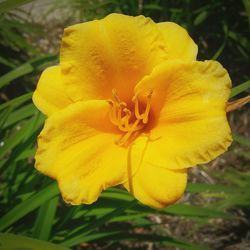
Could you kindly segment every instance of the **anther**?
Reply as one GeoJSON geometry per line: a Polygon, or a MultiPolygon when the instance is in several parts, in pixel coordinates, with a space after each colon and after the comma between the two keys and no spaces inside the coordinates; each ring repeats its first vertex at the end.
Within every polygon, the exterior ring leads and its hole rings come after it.
{"type": "Polygon", "coordinates": [[[147,100],[146,107],[144,113],[140,114],[139,104],[138,95],[139,95],[138,93],[134,96],[132,100],[135,104],[135,115],[137,119],[142,120],[142,121],[145,125],[148,121],[148,119],[151,103],[151,99],[153,92],[154,91],[150,91],[150,92],[147,96],[147,100]]]}
{"type": "Polygon", "coordinates": [[[124,124],[126,129],[129,129],[129,121],[131,117],[131,111],[129,109],[125,108],[123,110],[125,114],[124,120],[124,124]]]}
{"type": "Polygon", "coordinates": [[[140,106],[139,99],[140,91],[133,97],[132,102],[134,102],[134,109],[131,113],[131,110],[127,108],[127,104],[120,99],[117,94],[116,89],[112,89],[113,100],[107,100],[111,106],[110,113],[110,121],[120,129],[120,131],[125,132],[125,133],[120,139],[117,143],[121,146],[125,146],[131,138],[131,136],[135,136],[143,129],[145,125],[148,121],[148,118],[150,110],[151,103],[152,91],[146,96],[146,106],[144,112],[140,114],[140,106]]]}
{"type": "Polygon", "coordinates": [[[118,144],[122,146],[125,145],[128,140],[133,133],[134,132],[138,130],[136,129],[140,121],[141,120],[136,120],[129,131],[118,141],[118,144]]]}

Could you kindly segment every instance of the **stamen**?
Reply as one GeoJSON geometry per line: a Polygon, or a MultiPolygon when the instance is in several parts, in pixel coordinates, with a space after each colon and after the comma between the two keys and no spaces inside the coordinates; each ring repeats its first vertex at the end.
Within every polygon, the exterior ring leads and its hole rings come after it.
{"type": "Polygon", "coordinates": [[[118,142],[119,145],[124,146],[132,134],[132,133],[136,131],[136,128],[140,121],[141,120],[136,120],[132,126],[130,130],[130,131],[127,132],[118,142]]]}
{"type": "Polygon", "coordinates": [[[147,96],[147,102],[146,107],[144,113],[140,114],[140,113],[139,105],[138,94],[135,95],[132,100],[135,104],[135,115],[137,119],[142,119],[142,120],[145,125],[148,121],[148,117],[150,109],[151,103],[152,92],[153,94],[152,90],[147,96]]]}
{"type": "Polygon", "coordinates": [[[116,101],[116,102],[121,103],[121,101],[117,94],[117,93],[116,89],[112,89],[112,94],[114,98],[116,101]]]}
{"type": "Polygon", "coordinates": [[[148,119],[151,103],[152,91],[148,94],[147,99],[147,103],[145,111],[143,115],[143,122],[145,125],[148,121],[148,119]]]}
{"type": "Polygon", "coordinates": [[[108,102],[111,106],[110,115],[110,121],[116,126],[123,132],[127,132],[122,137],[117,143],[122,146],[126,145],[128,141],[131,138],[132,134],[135,138],[136,137],[140,130],[144,128],[145,125],[148,121],[149,112],[150,112],[152,92],[150,92],[147,96],[147,98],[145,110],[141,115],[140,112],[140,105],[138,95],[140,94],[138,93],[133,97],[132,102],[134,102],[134,112],[131,112],[131,110],[127,108],[127,104],[125,102],[121,101],[115,89],[114,90],[113,88],[112,93],[114,100],[108,100],[108,102]],[[131,121],[132,117],[136,119],[133,122],[131,121]]]}
{"type": "Polygon", "coordinates": [[[125,110],[123,110],[125,114],[124,120],[124,124],[126,129],[129,130],[129,121],[131,117],[131,111],[129,109],[125,108],[123,109],[125,110]]]}
{"type": "Polygon", "coordinates": [[[118,125],[117,122],[116,110],[115,106],[116,104],[111,100],[107,100],[110,105],[111,105],[111,109],[109,113],[109,116],[111,121],[114,125],[118,125]]]}
{"type": "Polygon", "coordinates": [[[140,114],[139,106],[139,102],[137,96],[134,100],[135,106],[135,115],[138,120],[141,120],[143,118],[140,114]]]}

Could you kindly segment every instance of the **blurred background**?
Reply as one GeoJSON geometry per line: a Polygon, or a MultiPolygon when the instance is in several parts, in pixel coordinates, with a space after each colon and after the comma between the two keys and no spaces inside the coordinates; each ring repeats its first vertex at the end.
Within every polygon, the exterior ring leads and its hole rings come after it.
{"type": "Polygon", "coordinates": [[[151,17],[155,22],[173,21],[186,28],[199,47],[198,60],[212,59],[217,60],[229,71],[234,86],[230,100],[246,96],[250,91],[250,62],[249,58],[250,50],[250,0],[125,0],[121,1],[115,0],[0,0],[0,232],[0,249],[88,249],[171,249],[206,249],[245,250],[250,249],[250,152],[249,110],[247,106],[228,115],[233,132],[234,141],[229,151],[209,164],[190,170],[188,187],[185,196],[177,204],[158,210],[146,207],[136,201],[124,189],[112,188],[104,192],[96,203],[90,206],[69,206],[62,201],[56,183],[35,171],[33,158],[36,148],[36,138],[42,128],[45,117],[32,104],[31,97],[39,76],[44,68],[57,63],[61,36],[64,28],[72,24],[101,18],[112,12],[116,12],[131,15],[143,15],[151,17]]]}

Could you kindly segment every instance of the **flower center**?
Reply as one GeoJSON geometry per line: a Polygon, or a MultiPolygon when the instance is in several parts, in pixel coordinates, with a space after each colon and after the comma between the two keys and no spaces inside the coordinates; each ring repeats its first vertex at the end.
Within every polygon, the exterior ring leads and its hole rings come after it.
{"type": "Polygon", "coordinates": [[[108,100],[108,102],[111,106],[110,113],[110,121],[121,130],[124,134],[119,140],[117,144],[121,146],[126,146],[130,140],[133,140],[142,130],[148,122],[151,102],[152,92],[149,93],[146,97],[146,103],[140,103],[139,98],[139,94],[136,94],[132,99],[133,104],[134,108],[129,108],[127,104],[120,100],[115,89],[112,89],[113,100],[108,100]],[[143,112],[141,112],[143,108],[143,112]]]}

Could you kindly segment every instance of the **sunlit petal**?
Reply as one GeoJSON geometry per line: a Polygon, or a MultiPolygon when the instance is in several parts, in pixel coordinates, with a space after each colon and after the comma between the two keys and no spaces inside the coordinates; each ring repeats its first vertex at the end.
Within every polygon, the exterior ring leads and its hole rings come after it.
{"type": "Polygon", "coordinates": [[[157,24],[164,38],[165,42],[167,46],[168,54],[168,60],[175,59],[195,60],[198,52],[198,47],[189,35],[187,31],[183,28],[177,24],[172,22],[162,22],[164,23],[159,23],[157,24]]]}
{"type": "Polygon", "coordinates": [[[35,91],[32,98],[34,103],[42,112],[48,116],[72,103],[72,102],[66,94],[62,83],[61,76],[61,71],[60,66],[53,66],[46,69],[45,69],[40,78],[35,91]]]}
{"type": "Polygon", "coordinates": [[[217,62],[211,61],[190,63],[178,61],[170,61],[156,68],[153,73],[147,77],[136,87],[136,91],[153,91],[152,104],[152,108],[155,115],[154,120],[151,125],[150,135],[151,141],[148,146],[145,156],[145,161],[159,167],[176,169],[185,168],[210,161],[227,150],[232,141],[230,128],[226,117],[225,106],[230,93],[231,81],[225,69],[217,62]]]}
{"type": "Polygon", "coordinates": [[[130,100],[135,84],[147,74],[149,74],[156,65],[166,59],[166,46],[157,26],[150,18],[146,18],[142,16],[134,17],[117,14],[112,14],[102,19],[75,25],[65,29],[61,49],[60,63],[62,68],[64,83],[71,98],[75,100],[100,99],[110,98],[112,89],[116,89],[121,99],[125,101],[130,100]]]}
{"type": "Polygon", "coordinates": [[[38,149],[36,155],[36,168],[43,173],[53,178],[57,179],[63,198],[68,202],[75,204],[85,203],[88,204],[94,202],[98,197],[102,190],[122,183],[132,176],[134,171],[138,168],[141,158],[145,142],[141,139],[136,140],[131,146],[129,152],[126,148],[118,146],[116,143],[119,137],[114,128],[107,118],[109,107],[107,101],[88,101],[73,104],[47,119],[45,126],[38,138],[38,149]]]}
{"type": "Polygon", "coordinates": [[[143,163],[140,167],[136,174],[127,182],[124,185],[128,191],[135,196],[138,200],[144,204],[152,207],[161,208],[173,203],[177,201],[183,194],[186,188],[187,176],[186,170],[171,170],[163,168],[157,168],[147,163],[143,163]]]}

